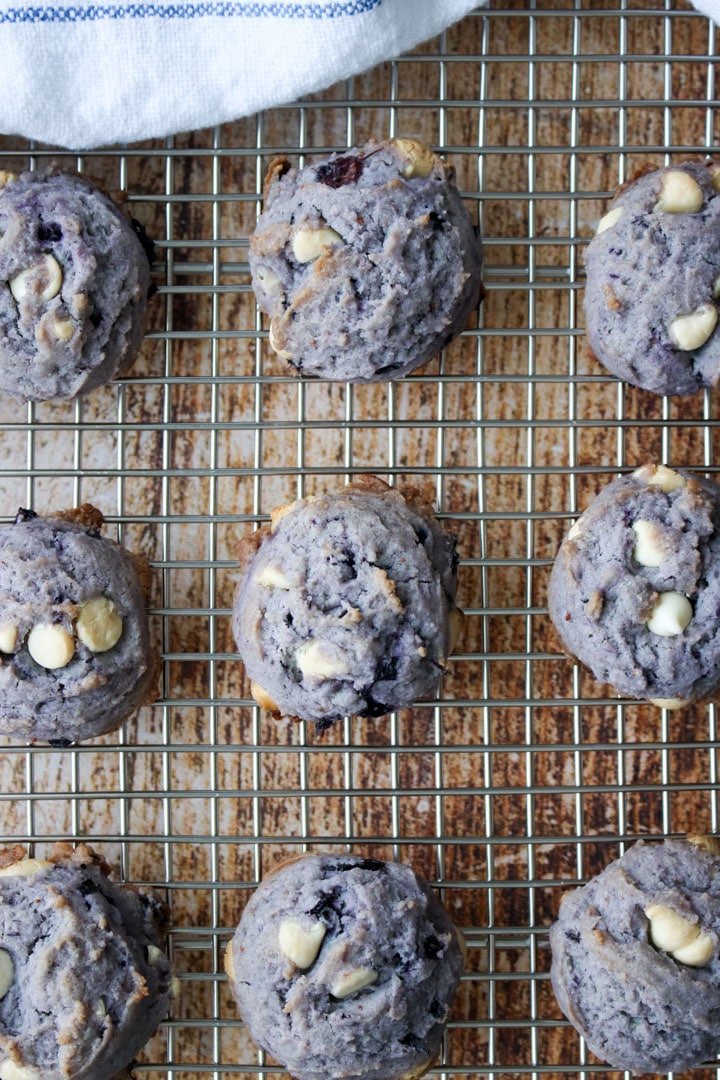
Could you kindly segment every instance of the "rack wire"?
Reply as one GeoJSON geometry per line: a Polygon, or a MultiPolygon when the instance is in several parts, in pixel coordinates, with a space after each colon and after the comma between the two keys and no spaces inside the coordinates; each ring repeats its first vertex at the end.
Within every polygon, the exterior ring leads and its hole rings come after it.
{"type": "Polygon", "coordinates": [[[661,164],[711,150],[716,141],[716,30],[682,0],[561,0],[523,5],[520,1],[478,12],[412,53],[295,104],[225,126],[131,147],[75,155],[9,137],[0,138],[0,168],[24,168],[53,158],[119,189],[157,243],[152,323],[143,352],[128,376],[74,404],[0,404],[0,493],[4,521],[22,504],[42,511],[91,501],[105,512],[109,531],[154,566],[153,622],[163,657],[162,697],[113,735],[68,749],[3,742],[0,764],[1,838],[45,851],[55,839],[90,838],[124,878],[164,890],[173,909],[172,954],[184,990],[174,1012],[143,1053],[137,1077],[262,1077],[279,1071],[245,1036],[222,975],[222,953],[249,893],[271,866],[296,851],[340,849],[409,861],[436,885],[468,944],[468,967],[451,1017],[440,1071],[451,1076],[589,1075],[604,1072],[560,1014],[549,986],[546,930],[568,885],[588,879],[637,836],[718,829],[717,707],[699,704],[676,714],[618,699],[560,656],[546,615],[545,590],[551,561],[569,522],[610,477],[651,457],[713,473],[718,405],[710,392],[687,399],[661,399],[617,382],[584,354],[581,253],[612,191],[645,160],[661,164]],[[229,630],[236,541],[283,501],[333,487],[365,471],[432,487],[444,519],[460,536],[460,601],[467,615],[458,653],[438,699],[378,721],[345,720],[320,738],[304,726],[272,722],[253,706],[229,630]],[[297,380],[271,352],[249,285],[247,249],[268,162],[281,151],[298,160],[380,135],[419,135],[449,157],[485,237],[487,295],[480,318],[441,358],[403,382],[367,388],[297,380]]]}

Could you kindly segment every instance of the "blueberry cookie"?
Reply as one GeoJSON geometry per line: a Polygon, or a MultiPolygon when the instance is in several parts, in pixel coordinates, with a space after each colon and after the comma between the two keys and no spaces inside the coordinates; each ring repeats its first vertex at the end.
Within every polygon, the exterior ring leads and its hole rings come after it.
{"type": "Polygon", "coordinates": [[[560,1007],[597,1056],[619,1069],[659,1073],[690,1068],[720,1054],[720,949],[720,846],[714,837],[693,837],[686,840],[638,843],[586,885],[565,896],[549,935],[552,948],[552,982],[560,1007]]]}
{"type": "Polygon", "coordinates": [[[239,548],[241,571],[233,606],[233,631],[258,704],[282,715],[315,721],[319,731],[345,715],[379,716],[434,694],[450,650],[453,625],[461,618],[453,604],[458,574],[454,538],[444,532],[431,507],[415,490],[403,494],[372,477],[365,477],[336,494],[304,499],[273,512],[272,524],[245,538],[239,548]]]}
{"type": "Polygon", "coordinates": [[[481,295],[482,248],[455,184],[454,169],[422,144],[410,139],[393,139],[368,145],[298,170],[282,158],[271,164],[265,184],[265,205],[249,248],[252,280],[259,308],[270,316],[270,345],[300,373],[359,383],[394,379],[406,375],[431,359],[464,328],[481,295]]]}
{"type": "Polygon", "coordinates": [[[720,336],[717,331],[720,276],[720,168],[689,162],[660,170],[644,170],[617,194],[608,213],[603,217],[585,255],[587,278],[585,305],[588,341],[593,354],[614,374],[635,385],[662,394],[691,394],[704,386],[715,386],[720,376],[720,336]]]}
{"type": "Polygon", "coordinates": [[[87,505],[67,514],[43,518],[29,511],[20,511],[14,523],[0,528],[0,733],[19,739],[43,739],[59,745],[109,732],[142,704],[154,699],[158,666],[150,641],[142,575],[148,585],[148,566],[99,534],[103,515],[87,505]]]}
{"type": "Polygon", "coordinates": [[[57,845],[50,861],[24,858],[23,848],[15,848],[0,855],[0,1075],[5,1080],[113,1080],[121,1069],[127,1067],[167,1014],[171,992],[171,968],[164,950],[168,911],[158,898],[108,880],[107,868],[88,846],[57,845]]]}
{"type": "Polygon", "coordinates": [[[0,391],[28,400],[72,399],[120,375],[135,356],[143,339],[150,267],[146,248],[127,217],[108,198],[84,178],[49,170],[19,174],[0,173],[0,391]]]}
{"type": "Polygon", "coordinates": [[[678,707],[690,701],[714,695],[720,685],[720,488],[699,476],[649,464],[609,484],[571,528],[560,549],[551,574],[548,598],[549,612],[565,648],[589,668],[598,680],[611,684],[623,695],[648,699],[668,707],[678,707]]]}
{"type": "Polygon", "coordinates": [[[430,887],[407,866],[351,856],[310,855],[282,866],[263,881],[249,902],[226,954],[226,969],[243,1018],[254,1040],[300,1080],[387,1080],[421,1075],[437,1057],[450,1005],[462,973],[463,954],[457,933],[430,887]]]}

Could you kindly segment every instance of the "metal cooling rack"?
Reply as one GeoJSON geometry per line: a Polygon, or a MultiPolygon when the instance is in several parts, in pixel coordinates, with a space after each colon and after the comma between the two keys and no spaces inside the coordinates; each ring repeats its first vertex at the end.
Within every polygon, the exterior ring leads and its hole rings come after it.
{"type": "Polygon", "coordinates": [[[585,357],[582,328],[582,250],[611,193],[642,161],[666,162],[710,150],[717,140],[715,29],[683,2],[548,2],[480,11],[413,53],[299,103],[223,127],[123,149],[72,156],[12,138],[0,138],[0,168],[20,168],[54,158],[126,192],[132,211],[158,240],[152,325],[143,353],[129,376],[73,405],[19,405],[0,400],[0,492],[6,521],[20,504],[44,510],[91,500],[105,512],[110,530],[155,567],[153,618],[164,660],[162,698],[114,735],[69,750],[4,743],[0,764],[3,837],[45,850],[54,839],[89,837],[126,878],[165,890],[173,910],[172,952],[183,986],[181,1001],[144,1053],[137,1077],[261,1076],[278,1072],[247,1040],[222,976],[222,953],[248,894],[269,866],[297,850],[345,849],[408,860],[436,884],[468,943],[468,968],[449,1025],[442,1068],[447,1076],[603,1073],[559,1013],[549,986],[546,930],[566,885],[590,877],[638,836],[718,828],[716,706],[695,706],[677,715],[617,699],[559,656],[546,615],[545,590],[550,563],[570,519],[615,472],[652,457],[713,472],[718,407],[712,395],[665,401],[619,384],[585,357]],[[440,699],[380,721],[346,721],[320,739],[302,727],[269,722],[252,704],[228,629],[236,540],[284,500],[334,486],[363,471],[432,485],[444,517],[459,534],[465,631],[440,699]],[[436,362],[402,383],[368,388],[298,381],[273,357],[250,291],[246,255],[266,166],[279,151],[298,158],[394,133],[415,134],[448,154],[486,237],[486,298],[480,320],[436,362]]]}

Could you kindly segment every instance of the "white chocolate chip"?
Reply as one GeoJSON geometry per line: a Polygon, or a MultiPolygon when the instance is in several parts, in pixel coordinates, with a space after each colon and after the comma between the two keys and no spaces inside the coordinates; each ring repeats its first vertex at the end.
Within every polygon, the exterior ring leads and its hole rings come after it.
{"type": "Polygon", "coordinates": [[[716,167],[712,169],[711,179],[712,185],[715,191],[720,191],[720,167],[716,167]]]}
{"type": "Polygon", "coordinates": [[[289,590],[290,584],[286,576],[278,567],[271,565],[266,565],[256,579],[257,584],[269,588],[276,588],[284,590],[289,590]]]}
{"type": "Polygon", "coordinates": [[[51,868],[54,864],[49,861],[27,858],[0,869],[0,877],[31,877],[47,869],[51,868]]]}
{"type": "Polygon", "coordinates": [[[599,235],[614,225],[618,221],[622,214],[622,207],[616,207],[612,209],[601,218],[597,226],[596,235],[599,235]]]}
{"type": "Polygon", "coordinates": [[[660,194],[654,210],[669,213],[695,213],[701,209],[704,201],[702,190],[694,178],[684,171],[678,170],[672,170],[664,173],[661,180],[660,194]]]}
{"type": "Polygon", "coordinates": [[[330,988],[330,992],[333,997],[341,1000],[375,983],[379,975],[373,968],[362,967],[344,972],[335,980],[330,988]]]}
{"type": "Polygon", "coordinates": [[[38,624],[31,630],[27,640],[27,646],[31,656],[38,665],[51,670],[59,669],[67,665],[74,655],[75,649],[75,643],[73,637],[61,626],[54,624],[38,624]]]}
{"type": "Polygon", "coordinates": [[[8,623],[2,623],[0,626],[0,652],[8,654],[13,653],[17,644],[18,630],[15,625],[8,623]]]}
{"type": "Polygon", "coordinates": [[[667,549],[657,525],[644,520],[637,520],[632,527],[636,540],[632,554],[634,559],[639,565],[647,567],[659,567],[666,559],[668,554],[667,549]]]}
{"type": "Polygon", "coordinates": [[[0,170],[0,191],[9,183],[17,179],[17,174],[10,171],[0,170]]]}
{"type": "Polygon", "coordinates": [[[50,327],[53,336],[59,341],[69,341],[72,337],[75,330],[75,326],[72,319],[59,316],[55,316],[52,321],[50,327]]]}
{"type": "Polygon", "coordinates": [[[9,952],[4,949],[0,948],[0,1000],[6,996],[11,987],[14,980],[15,972],[14,962],[9,952]]]}
{"type": "Polygon", "coordinates": [[[310,925],[302,925],[294,919],[286,919],[280,925],[278,932],[278,942],[281,953],[299,969],[304,970],[310,968],[316,959],[326,933],[326,925],[320,921],[315,921],[310,925]]]}
{"type": "Polygon", "coordinates": [[[692,923],[667,906],[660,904],[651,904],[645,910],[645,914],[649,921],[649,936],[652,943],[656,948],[670,953],[677,960],[690,966],[705,966],[713,954],[714,946],[712,938],[701,930],[698,924],[692,923]]]}
{"type": "Polygon", "coordinates": [[[316,229],[304,228],[298,229],[293,238],[292,246],[295,259],[300,263],[305,264],[316,260],[323,252],[323,248],[330,248],[343,242],[342,236],[330,227],[321,227],[316,229]]]}
{"type": "Polygon", "coordinates": [[[151,944],[147,946],[147,961],[152,965],[156,964],[165,957],[165,953],[161,949],[154,945],[151,944]]]}
{"type": "Polygon", "coordinates": [[[9,1059],[0,1063],[0,1077],[4,1080],[40,1080],[41,1074],[36,1070],[30,1067],[18,1065],[9,1059]]]}
{"type": "Polygon", "coordinates": [[[266,292],[271,294],[280,291],[281,287],[281,281],[277,274],[269,268],[264,266],[258,266],[255,271],[255,278],[260,287],[266,292]]]}
{"type": "Polygon", "coordinates": [[[79,292],[74,295],[70,302],[71,309],[76,318],[81,319],[86,315],[89,305],[88,298],[85,293],[79,292]]]}
{"type": "Polygon", "coordinates": [[[685,486],[686,480],[684,476],[674,470],[662,465],[656,468],[652,477],[648,482],[654,486],[659,486],[663,492],[668,493],[685,486]]]}
{"type": "Polygon", "coordinates": [[[98,1018],[104,1018],[107,1014],[106,1006],[103,998],[100,998],[95,1004],[93,1008],[93,1014],[98,1018]]]}
{"type": "Polygon", "coordinates": [[[42,262],[23,270],[8,282],[11,292],[15,300],[19,303],[28,293],[31,281],[39,277],[43,284],[42,292],[38,295],[42,303],[47,302],[55,297],[60,291],[63,279],[62,270],[56,259],[51,254],[47,253],[42,256],[42,262]]]}
{"type": "Polygon", "coordinates": [[[684,946],[697,937],[699,933],[699,927],[689,921],[667,906],[660,904],[652,904],[645,908],[645,914],[649,921],[649,932],[652,943],[658,948],[664,951],[671,951],[684,946]]]}
{"type": "Polygon", "coordinates": [[[423,143],[413,139],[403,138],[393,140],[397,148],[406,161],[402,170],[402,174],[406,179],[427,177],[432,171],[435,161],[435,157],[431,149],[423,143]]]}
{"type": "Polygon", "coordinates": [[[274,352],[282,359],[289,360],[292,358],[292,354],[286,350],[282,349],[278,344],[274,333],[274,329],[271,322],[269,329],[268,337],[269,343],[274,352]]]}
{"type": "Polygon", "coordinates": [[[669,493],[684,486],[686,481],[682,475],[664,465],[655,466],[647,465],[639,468],[632,474],[637,478],[643,480],[649,485],[660,487],[663,492],[669,493]]]}
{"type": "Polygon", "coordinates": [[[690,313],[676,317],[669,326],[669,335],[673,344],[682,351],[691,351],[699,348],[706,343],[713,333],[716,327],[718,319],[718,311],[714,304],[707,303],[701,305],[690,313]]]}
{"type": "Polygon", "coordinates": [[[673,950],[673,955],[676,960],[689,966],[697,967],[701,967],[706,965],[714,954],[715,946],[712,938],[708,934],[700,933],[696,939],[682,948],[673,950]]]}
{"type": "Polygon", "coordinates": [[[87,648],[96,653],[105,652],[112,648],[119,640],[122,634],[123,626],[123,621],[112,600],[100,595],[92,599],[82,606],[76,625],[76,631],[79,639],[87,648]]]}
{"type": "Polygon", "coordinates": [[[60,291],[62,286],[63,278],[62,268],[56,259],[51,254],[46,253],[43,258],[48,279],[47,284],[41,295],[41,301],[46,302],[54,298],[60,291]]]}
{"type": "Polygon", "coordinates": [[[312,640],[299,647],[296,653],[296,659],[303,676],[323,679],[350,674],[347,658],[338,647],[331,643],[318,640],[312,640]]]}
{"type": "Polygon", "coordinates": [[[581,535],[581,524],[582,518],[578,518],[573,524],[570,528],[567,535],[567,540],[573,540],[581,535]]]}
{"type": "Polygon", "coordinates": [[[671,590],[665,592],[661,592],[647,622],[647,627],[650,632],[663,637],[675,636],[683,633],[693,618],[693,609],[687,597],[677,591],[671,590]]]}
{"type": "Polygon", "coordinates": [[[691,703],[691,701],[687,699],[665,698],[653,698],[648,699],[650,703],[660,708],[664,708],[670,710],[676,710],[684,707],[691,703]]]}

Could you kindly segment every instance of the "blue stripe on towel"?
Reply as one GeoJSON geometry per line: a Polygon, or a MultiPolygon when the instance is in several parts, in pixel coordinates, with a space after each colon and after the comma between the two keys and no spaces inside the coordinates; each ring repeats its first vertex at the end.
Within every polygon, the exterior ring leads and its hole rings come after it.
{"type": "Polygon", "coordinates": [[[155,17],[163,19],[190,19],[209,16],[226,17],[273,17],[316,20],[329,19],[366,13],[379,6],[384,0],[338,0],[325,4],[314,2],[307,3],[272,0],[265,2],[258,0],[196,0],[189,3],[176,2],[165,5],[157,3],[91,4],[87,6],[49,7],[34,6],[9,8],[5,11],[0,10],[0,24],[79,23],[106,20],[140,19],[155,17]]]}

